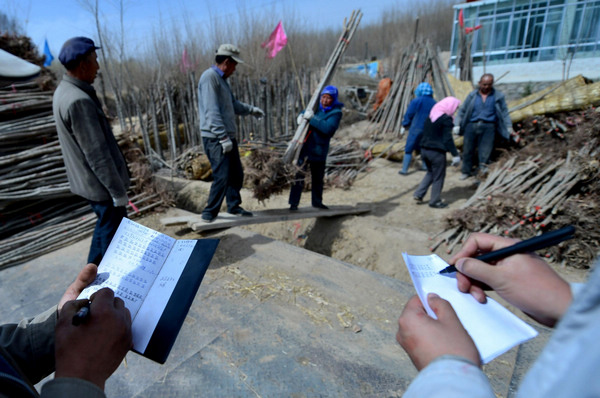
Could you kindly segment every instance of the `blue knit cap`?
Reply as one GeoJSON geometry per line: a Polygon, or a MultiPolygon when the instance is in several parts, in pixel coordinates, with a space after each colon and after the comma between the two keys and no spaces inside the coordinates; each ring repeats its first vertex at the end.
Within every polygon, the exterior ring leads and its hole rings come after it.
{"type": "Polygon", "coordinates": [[[422,96],[425,95],[431,95],[433,94],[433,90],[430,84],[426,82],[421,82],[417,87],[414,92],[416,97],[422,96]]]}
{"type": "Polygon", "coordinates": [[[329,85],[324,88],[321,92],[321,96],[325,94],[329,94],[332,97],[333,101],[332,105],[326,108],[322,108],[324,107],[322,106],[319,101],[319,108],[325,112],[330,110],[334,107],[342,107],[345,105],[344,104],[338,101],[338,90],[335,86],[329,85]]]}

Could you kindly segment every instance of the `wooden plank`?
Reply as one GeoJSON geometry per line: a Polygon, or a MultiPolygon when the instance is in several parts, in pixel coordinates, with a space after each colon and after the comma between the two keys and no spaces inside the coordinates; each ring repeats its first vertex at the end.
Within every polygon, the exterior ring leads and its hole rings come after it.
{"type": "Polygon", "coordinates": [[[365,213],[371,211],[371,204],[365,203],[361,203],[354,206],[331,206],[327,210],[310,207],[301,207],[296,211],[291,211],[288,209],[272,209],[261,211],[254,211],[252,217],[248,217],[233,215],[226,213],[220,213],[216,219],[210,223],[202,220],[201,215],[184,211],[178,209],[178,214],[170,217],[161,218],[161,223],[166,226],[169,225],[186,224],[193,230],[197,232],[234,227],[236,226],[256,224],[285,221],[309,218],[330,217],[365,213]]]}

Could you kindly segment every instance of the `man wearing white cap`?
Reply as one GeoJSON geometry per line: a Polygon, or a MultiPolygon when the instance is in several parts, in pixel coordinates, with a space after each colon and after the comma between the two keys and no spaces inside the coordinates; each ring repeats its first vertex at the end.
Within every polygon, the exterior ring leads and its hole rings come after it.
{"type": "Polygon", "coordinates": [[[242,202],[240,192],[243,182],[243,170],[240,158],[236,136],[235,115],[252,115],[259,118],[264,116],[264,112],[259,108],[236,100],[226,79],[235,72],[237,64],[244,63],[239,56],[240,52],[237,47],[231,44],[221,44],[216,53],[215,64],[206,70],[200,78],[198,86],[199,116],[201,133],[204,149],[210,161],[213,174],[213,182],[211,186],[207,204],[202,213],[202,219],[210,223],[217,217],[224,199],[226,199],[228,212],[235,215],[246,216],[252,216],[251,212],[245,210],[240,206],[242,202]]]}

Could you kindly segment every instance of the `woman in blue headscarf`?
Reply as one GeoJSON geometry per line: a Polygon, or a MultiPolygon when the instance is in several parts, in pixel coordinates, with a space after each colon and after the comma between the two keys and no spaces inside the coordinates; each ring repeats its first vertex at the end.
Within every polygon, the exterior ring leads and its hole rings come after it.
{"type": "Polygon", "coordinates": [[[292,185],[289,198],[290,210],[295,211],[298,207],[304,185],[304,179],[307,167],[310,166],[312,181],[311,195],[312,207],[323,209],[329,209],[323,203],[322,197],[324,184],[324,178],[326,161],[330,140],[338,128],[341,120],[343,103],[338,101],[338,89],[334,86],[327,86],[322,90],[318,110],[313,114],[312,110],[307,110],[297,117],[300,125],[301,118],[308,120],[309,128],[298,161],[299,170],[292,185]]]}
{"type": "Polygon", "coordinates": [[[402,122],[402,135],[405,128],[409,127],[409,134],[406,143],[402,169],[399,174],[404,175],[408,174],[408,169],[411,163],[413,150],[420,151],[420,142],[425,122],[432,108],[437,103],[433,98],[433,91],[431,85],[426,82],[421,82],[415,90],[415,99],[411,100],[402,122]]]}

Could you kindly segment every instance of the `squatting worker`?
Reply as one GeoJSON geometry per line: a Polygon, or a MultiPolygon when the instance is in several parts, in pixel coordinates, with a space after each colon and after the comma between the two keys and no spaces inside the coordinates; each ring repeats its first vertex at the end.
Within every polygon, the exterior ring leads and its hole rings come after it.
{"type": "Polygon", "coordinates": [[[326,160],[329,149],[330,140],[338,128],[341,120],[343,103],[338,101],[338,89],[334,86],[326,86],[321,93],[319,107],[316,113],[311,110],[307,110],[298,116],[298,125],[302,118],[307,119],[309,126],[307,134],[299,156],[298,165],[300,169],[291,188],[289,198],[290,210],[294,211],[298,209],[302,191],[304,187],[304,179],[308,164],[310,166],[312,182],[311,189],[311,197],[312,207],[323,209],[329,209],[322,201],[326,160]]]}
{"type": "Polygon", "coordinates": [[[94,41],[85,37],[74,37],[65,42],[59,54],[59,60],[67,70],[53,96],[53,111],[69,184],[73,193],[87,199],[98,218],[95,228],[87,262],[99,264],[123,217],[127,216],[126,207],[128,201],[127,192],[130,182],[127,166],[92,84],[96,78],[99,67],[94,41]]]}
{"type": "Polygon", "coordinates": [[[470,93],[459,110],[455,125],[454,132],[464,136],[462,172],[460,179],[464,180],[473,174],[474,158],[477,153],[479,172],[486,173],[487,169],[494,146],[496,131],[502,138],[509,139],[512,132],[512,124],[506,103],[504,94],[493,88],[494,78],[492,74],[484,74],[480,79],[478,88],[470,93]]]}
{"type": "Polygon", "coordinates": [[[228,212],[235,215],[252,216],[251,212],[244,210],[241,206],[242,201],[240,191],[242,187],[244,175],[239,153],[236,132],[235,115],[252,115],[259,118],[264,116],[264,112],[259,108],[239,101],[235,99],[227,80],[235,71],[237,65],[243,63],[240,57],[240,50],[232,44],[222,44],[217,50],[215,58],[215,64],[209,68],[201,75],[198,86],[199,116],[201,133],[204,150],[211,164],[213,179],[207,204],[202,213],[202,219],[207,222],[211,222],[217,217],[224,199],[226,199],[228,212]]]}

